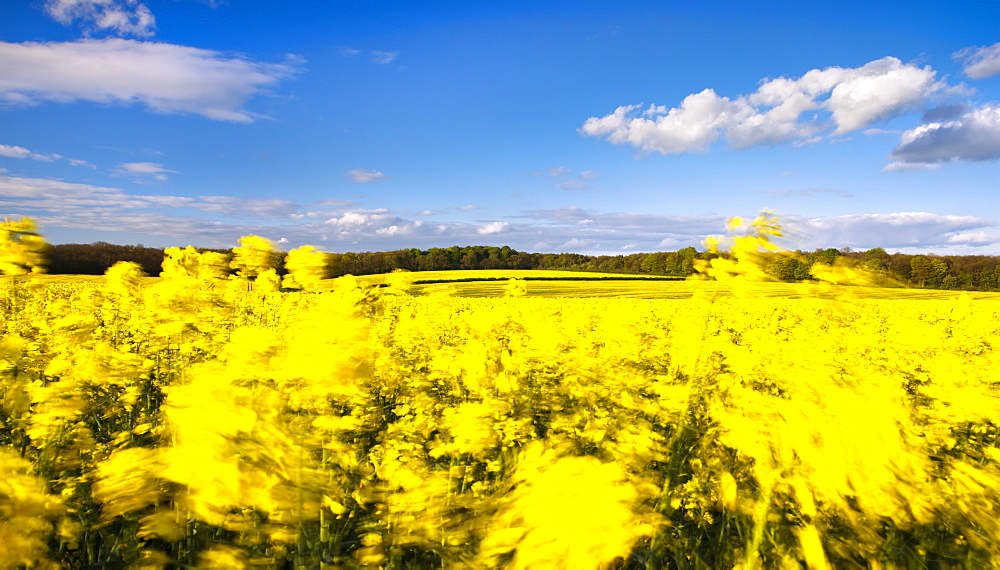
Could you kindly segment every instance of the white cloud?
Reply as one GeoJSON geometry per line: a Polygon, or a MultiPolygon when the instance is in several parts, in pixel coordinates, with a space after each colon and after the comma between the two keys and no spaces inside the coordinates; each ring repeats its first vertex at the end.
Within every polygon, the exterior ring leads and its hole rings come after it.
{"type": "Polygon", "coordinates": [[[984,231],[976,232],[964,232],[954,234],[948,237],[948,243],[964,244],[969,245],[979,245],[1000,244],[1000,234],[992,233],[988,233],[984,231]]]}
{"type": "Polygon", "coordinates": [[[96,168],[86,160],[72,159],[66,158],[58,154],[37,153],[21,146],[7,145],[0,145],[0,156],[4,157],[21,159],[28,158],[39,161],[48,162],[64,159],[72,166],[85,166],[91,168],[96,168]]]}
{"type": "Polygon", "coordinates": [[[298,214],[299,207],[291,200],[276,198],[243,198],[227,196],[197,196],[191,207],[195,208],[200,211],[218,213],[233,216],[252,216],[264,218],[270,217],[279,219],[285,217],[292,219],[297,215],[304,217],[313,218],[319,217],[319,213],[309,212],[298,214]]]}
{"type": "Polygon", "coordinates": [[[12,158],[17,158],[21,159],[31,157],[33,153],[24,147],[4,145],[0,145],[0,156],[12,158]]]}
{"type": "Polygon", "coordinates": [[[742,149],[755,146],[791,143],[806,144],[819,140],[818,136],[844,135],[912,110],[948,87],[934,78],[936,74],[931,68],[902,63],[898,58],[886,57],[857,68],[841,68],[813,69],[797,79],[781,78],[764,80],[756,92],[733,99],[720,96],[711,88],[689,95],[675,108],[653,105],[638,114],[639,105],[620,106],[610,115],[588,118],[578,131],[587,136],[603,137],[615,144],[628,144],[645,152],[668,154],[706,152],[722,137],[731,148],[742,149]],[[830,120],[820,120],[821,113],[830,120]]]}
{"type": "MultiPolygon", "coordinates": [[[[320,242],[331,227],[318,218],[319,212],[307,210],[317,204],[301,206],[289,200],[272,198],[250,199],[228,196],[174,196],[132,194],[120,189],[46,179],[14,177],[0,174],[0,217],[27,215],[37,220],[45,231],[76,229],[109,233],[105,241],[122,243],[113,237],[119,232],[160,237],[143,240],[160,245],[196,245],[208,247],[231,247],[241,235],[283,236],[296,245],[320,242]]],[[[350,207],[350,202],[329,199],[330,206],[350,207]]]]}
{"type": "Polygon", "coordinates": [[[720,137],[720,130],[752,114],[749,105],[720,97],[711,89],[706,89],[701,92],[685,97],[680,106],[662,114],[654,113],[655,119],[628,116],[637,106],[618,107],[612,114],[601,118],[590,117],[581,128],[582,133],[591,136],[605,136],[610,142],[620,144],[626,143],[645,151],[655,151],[664,154],[674,154],[686,152],[704,152],[720,137]]]}
{"type": "Polygon", "coordinates": [[[964,71],[966,75],[974,79],[983,79],[995,75],[1000,74],[1000,42],[990,46],[966,48],[955,53],[953,57],[964,62],[964,71]]]}
{"type": "Polygon", "coordinates": [[[344,176],[357,183],[367,183],[381,181],[387,179],[386,175],[378,170],[372,169],[362,170],[364,169],[353,169],[344,173],[344,176]]]}
{"type": "Polygon", "coordinates": [[[42,154],[33,152],[26,148],[18,146],[4,145],[0,145],[0,156],[20,159],[29,158],[40,161],[51,162],[62,157],[56,154],[42,154]]]}
{"type": "Polygon", "coordinates": [[[373,225],[383,225],[390,224],[398,219],[387,213],[387,210],[381,209],[367,211],[361,210],[344,212],[338,216],[331,217],[325,221],[325,223],[341,228],[361,227],[373,225]]]}
{"type": "Polygon", "coordinates": [[[524,217],[534,220],[533,224],[522,229],[537,228],[544,234],[545,242],[561,244],[558,251],[567,251],[566,245],[575,238],[578,245],[586,239],[588,246],[576,248],[577,252],[614,254],[625,250],[648,251],[699,245],[706,235],[725,233],[725,217],[715,216],[703,218],[647,214],[590,211],[574,206],[562,208],[530,211],[524,217]]]}
{"type": "Polygon", "coordinates": [[[898,135],[899,131],[883,129],[879,128],[871,128],[863,130],[863,134],[867,136],[892,135],[898,135]]]}
{"type": "Polygon", "coordinates": [[[925,170],[938,169],[942,165],[937,163],[919,162],[893,161],[882,168],[883,172],[900,171],[925,170]]]}
{"type": "Polygon", "coordinates": [[[657,240],[662,239],[662,234],[688,234],[705,236],[710,232],[725,231],[725,216],[703,217],[692,217],[651,214],[589,211],[574,205],[566,208],[533,210],[523,217],[539,220],[547,225],[561,225],[570,228],[579,235],[579,223],[585,220],[588,230],[603,233],[608,233],[618,231],[631,233],[635,236],[648,234],[655,235],[657,240]]]}
{"type": "Polygon", "coordinates": [[[46,102],[70,103],[77,101],[126,105],[139,103],[156,112],[200,115],[209,119],[247,123],[264,116],[243,109],[244,104],[254,96],[265,94],[281,80],[298,71],[295,63],[277,64],[260,63],[210,50],[170,44],[111,38],[102,40],[88,39],[71,42],[48,42],[0,43],[0,102],[15,105],[34,105],[46,102]]]}
{"type": "Polygon", "coordinates": [[[140,162],[136,163],[124,163],[120,164],[113,170],[113,174],[117,176],[122,176],[133,177],[133,180],[138,182],[151,180],[159,182],[165,182],[168,178],[167,174],[176,173],[177,171],[164,168],[162,164],[145,162],[140,162]]]}
{"type": "Polygon", "coordinates": [[[573,237],[558,247],[557,250],[562,252],[573,251],[577,251],[589,249],[594,243],[590,240],[573,237]]]}
{"type": "Polygon", "coordinates": [[[856,214],[814,219],[790,218],[786,220],[790,233],[799,235],[804,248],[823,247],[851,247],[865,249],[874,247],[893,248],[930,248],[957,244],[988,245],[982,240],[983,232],[969,232],[996,225],[994,222],[973,216],[943,215],[924,212],[902,212],[886,214],[856,214]]]}
{"type": "Polygon", "coordinates": [[[954,121],[928,123],[903,133],[899,144],[892,153],[890,157],[894,162],[885,168],[891,170],[932,167],[952,161],[986,161],[1000,159],[1000,103],[988,104],[968,112],[954,121]]]}
{"type": "Polygon", "coordinates": [[[898,59],[889,57],[871,62],[860,68],[847,71],[846,75],[832,90],[826,106],[832,113],[837,126],[834,134],[844,134],[861,129],[875,122],[912,109],[919,103],[926,100],[934,93],[944,88],[944,84],[935,81],[935,72],[929,67],[919,68],[910,64],[904,64],[898,59]]]}
{"type": "MultiPolygon", "coordinates": [[[[104,241],[116,241],[114,232],[163,237],[158,240],[144,239],[144,243],[230,247],[242,235],[253,234],[289,240],[289,247],[328,240],[332,251],[388,251],[407,248],[447,247],[453,245],[507,245],[522,251],[569,251],[592,254],[610,254],[699,247],[706,236],[726,234],[724,216],[677,216],[643,213],[593,211],[574,206],[527,212],[520,220],[467,223],[440,222],[433,217],[406,216],[384,208],[359,208],[348,202],[327,199],[325,207],[315,204],[300,205],[284,198],[241,198],[233,196],[144,195],[120,189],[46,179],[16,177],[0,173],[0,217],[26,215],[37,219],[45,231],[62,228],[109,232],[104,241]]],[[[974,216],[945,215],[923,212],[907,212],[808,218],[785,217],[781,220],[789,235],[799,239],[783,242],[790,248],[808,249],[849,246],[858,249],[880,247],[917,252],[1000,254],[1000,231],[995,222],[974,216]]]]}
{"type": "Polygon", "coordinates": [[[375,50],[371,52],[374,61],[379,64],[387,64],[391,63],[397,59],[401,52],[397,51],[383,51],[375,50]]]}
{"type": "MultiPolygon", "coordinates": [[[[861,214],[810,218],[783,215],[781,219],[787,238],[777,240],[779,244],[790,249],[840,248],[846,246],[862,249],[877,247],[900,249],[909,247],[928,252],[936,250],[943,253],[962,247],[978,247],[977,253],[989,252],[1000,253],[1000,240],[991,241],[994,234],[1000,233],[994,222],[973,216],[945,215],[922,212],[905,212],[886,214],[861,214]]],[[[650,214],[590,211],[572,206],[553,210],[535,210],[525,216],[534,220],[534,224],[520,228],[519,234],[527,234],[527,228],[542,228],[541,232],[534,233],[534,240],[560,244],[561,251],[571,249],[584,253],[596,253],[594,244],[600,243],[607,253],[622,252],[627,245],[637,244],[628,251],[677,250],[691,245],[703,250],[702,241],[708,235],[726,235],[726,218],[721,216],[688,217],[650,214]],[[573,239],[590,242],[589,247],[567,248],[567,243],[573,239]]]]}
{"type": "MultiPolygon", "coordinates": [[[[277,220],[289,218],[303,208],[288,200],[268,198],[252,199],[223,196],[199,196],[143,195],[131,194],[120,189],[46,179],[17,177],[0,174],[0,205],[8,208],[33,212],[51,212],[83,218],[99,213],[109,215],[138,210],[186,209],[199,212],[207,212],[240,218],[247,217],[268,218],[277,220]]],[[[341,207],[351,203],[338,201],[341,207]]]]}
{"type": "Polygon", "coordinates": [[[495,234],[508,231],[511,225],[507,222],[501,222],[495,221],[485,224],[477,229],[477,234],[486,235],[495,234]]]}
{"type": "Polygon", "coordinates": [[[155,18],[146,5],[136,0],[46,0],[45,10],[55,21],[67,26],[75,22],[81,24],[87,33],[107,30],[123,35],[131,35],[144,37],[153,35],[155,27],[155,18]]]}
{"type": "Polygon", "coordinates": [[[122,173],[137,175],[149,175],[151,176],[164,173],[176,173],[176,171],[166,169],[160,164],[145,162],[141,162],[137,163],[123,163],[118,166],[118,171],[122,173]]]}

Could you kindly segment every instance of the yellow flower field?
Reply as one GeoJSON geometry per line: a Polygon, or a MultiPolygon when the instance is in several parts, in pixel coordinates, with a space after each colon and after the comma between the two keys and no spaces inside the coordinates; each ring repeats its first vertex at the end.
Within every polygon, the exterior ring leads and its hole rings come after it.
{"type": "Polygon", "coordinates": [[[149,281],[128,263],[114,267],[102,283],[48,283],[30,276],[8,277],[0,295],[0,567],[525,568],[989,567],[1000,564],[1000,304],[970,297],[907,299],[895,291],[828,285],[803,286],[795,297],[762,295],[744,268],[715,265],[720,282],[647,284],[687,289],[682,299],[535,295],[552,282],[500,281],[478,296],[455,296],[456,289],[473,283],[414,285],[412,276],[391,274],[382,288],[349,277],[322,283],[300,270],[294,277],[302,292],[282,292],[274,272],[221,280],[212,260],[176,250],[165,278],[149,281]]]}

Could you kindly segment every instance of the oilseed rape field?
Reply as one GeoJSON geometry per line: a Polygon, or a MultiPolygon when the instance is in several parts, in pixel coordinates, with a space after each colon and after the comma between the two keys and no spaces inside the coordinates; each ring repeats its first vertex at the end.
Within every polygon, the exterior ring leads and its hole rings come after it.
{"type": "Polygon", "coordinates": [[[312,248],[290,252],[283,280],[265,265],[266,242],[248,237],[231,260],[193,250],[168,249],[161,278],[144,277],[135,264],[119,263],[101,279],[79,280],[30,273],[41,264],[30,226],[6,224],[0,259],[0,408],[0,568],[134,568],[986,568],[1000,565],[1000,307],[996,295],[867,288],[864,275],[845,267],[818,267],[814,284],[763,283],[752,252],[774,249],[775,221],[763,215],[728,247],[731,255],[700,263],[701,281],[530,281],[530,275],[406,274],[324,280],[312,248]]]}

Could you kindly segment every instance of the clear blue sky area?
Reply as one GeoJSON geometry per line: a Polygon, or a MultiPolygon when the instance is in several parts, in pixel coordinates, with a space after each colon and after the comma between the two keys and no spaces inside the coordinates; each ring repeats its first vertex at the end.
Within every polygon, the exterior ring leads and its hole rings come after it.
{"type": "Polygon", "coordinates": [[[232,247],[243,234],[263,235],[286,249],[308,244],[333,252],[502,244],[524,251],[614,254],[699,247],[705,236],[725,233],[725,219],[773,208],[789,228],[788,248],[844,247],[941,254],[1000,254],[1000,8],[996,2],[708,2],[468,1],[6,0],[0,20],[0,216],[35,218],[50,243],[106,242],[155,246],[232,247]]]}

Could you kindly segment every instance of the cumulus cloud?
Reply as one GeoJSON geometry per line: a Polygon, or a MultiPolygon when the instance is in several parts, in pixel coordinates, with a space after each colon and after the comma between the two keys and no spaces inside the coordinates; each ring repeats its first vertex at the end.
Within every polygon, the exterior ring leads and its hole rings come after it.
{"type": "Polygon", "coordinates": [[[387,176],[383,173],[374,169],[353,169],[344,173],[344,176],[357,183],[367,183],[381,181],[387,179],[387,176]]]}
{"type": "Polygon", "coordinates": [[[706,152],[710,144],[718,140],[722,128],[739,122],[738,116],[747,116],[751,112],[748,105],[720,97],[712,89],[706,89],[699,93],[687,96],[681,103],[680,107],[667,110],[660,108],[641,117],[633,116],[637,105],[621,106],[608,116],[588,118],[581,129],[582,133],[590,136],[603,137],[616,144],[629,144],[644,151],[654,151],[663,154],[674,154],[686,152],[706,152]],[[656,116],[652,120],[646,116],[656,116]]]}
{"type": "Polygon", "coordinates": [[[894,57],[886,57],[857,68],[835,67],[811,70],[799,78],[765,79],[755,92],[732,99],[718,95],[712,88],[684,97],[677,108],[652,105],[640,113],[638,105],[619,106],[612,114],[587,119],[579,130],[581,134],[606,139],[613,143],[630,145],[643,151],[670,154],[709,151],[714,143],[722,139],[732,148],[742,149],[754,146],[813,142],[817,137],[843,135],[912,110],[947,89],[947,85],[934,79],[936,74],[931,68],[907,64],[894,57]]]}
{"type": "Polygon", "coordinates": [[[256,96],[266,94],[282,80],[299,71],[298,63],[292,60],[283,64],[260,63],[210,50],[164,43],[109,38],[100,40],[88,39],[71,42],[48,42],[0,43],[0,103],[11,105],[35,105],[47,102],[69,103],[78,101],[127,105],[139,103],[155,112],[199,115],[214,120],[248,123],[265,116],[244,109],[245,102],[256,96]]]}
{"type": "Polygon", "coordinates": [[[932,168],[942,164],[954,161],[988,161],[1000,158],[1000,103],[984,105],[966,113],[956,120],[941,122],[931,122],[905,132],[901,135],[900,142],[889,157],[894,161],[885,168],[891,170],[921,168],[932,168]]]}
{"type": "Polygon", "coordinates": [[[378,209],[367,211],[362,210],[354,211],[347,211],[326,220],[325,223],[335,227],[344,228],[361,227],[375,225],[384,225],[393,223],[398,221],[398,217],[388,214],[386,209],[378,209]]]}
{"type": "Polygon", "coordinates": [[[861,129],[875,122],[912,109],[935,93],[945,88],[944,84],[935,80],[935,73],[929,66],[921,68],[914,65],[906,64],[895,58],[887,57],[870,63],[858,69],[833,71],[837,80],[826,103],[826,107],[831,111],[836,125],[835,134],[843,134],[861,129]]]}
{"type": "Polygon", "coordinates": [[[964,73],[968,76],[974,79],[983,79],[995,75],[1000,74],[1000,42],[990,46],[966,48],[955,53],[953,57],[963,62],[964,66],[964,73]]]}
{"type": "Polygon", "coordinates": [[[46,12],[60,24],[69,25],[75,22],[81,25],[87,33],[106,30],[122,35],[130,35],[144,37],[153,35],[155,28],[155,18],[146,5],[136,0],[47,0],[44,7],[46,12]]]}
{"type": "Polygon", "coordinates": [[[481,226],[477,229],[477,233],[483,235],[496,234],[508,231],[510,228],[510,224],[506,222],[493,221],[481,226]]]}

